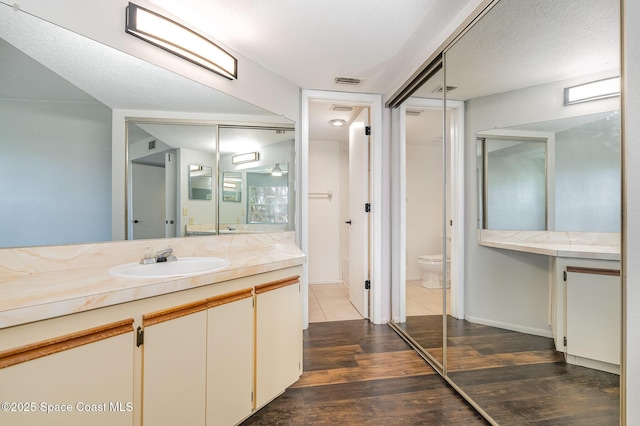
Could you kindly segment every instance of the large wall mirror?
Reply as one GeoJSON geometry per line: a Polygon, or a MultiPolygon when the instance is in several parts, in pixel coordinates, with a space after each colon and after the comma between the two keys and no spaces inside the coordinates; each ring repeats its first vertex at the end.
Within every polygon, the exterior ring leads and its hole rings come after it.
{"type": "MultiPolygon", "coordinates": [[[[173,170],[184,185],[176,188],[158,210],[164,217],[156,222],[174,225],[148,231],[147,236],[182,236],[190,219],[197,224],[206,213],[208,222],[216,223],[218,153],[214,150],[192,156],[198,149],[178,146],[178,142],[189,144],[207,138],[215,147],[217,127],[189,125],[194,122],[231,122],[239,127],[258,126],[293,128],[294,123],[280,116],[148,63],[6,5],[0,4],[0,115],[0,137],[3,153],[0,157],[0,247],[16,247],[87,243],[123,239],[125,229],[111,229],[115,217],[125,217],[124,175],[137,175],[147,179],[173,170]],[[189,198],[187,171],[190,165],[210,167],[212,173],[211,200],[189,198]],[[119,132],[113,117],[164,117],[163,122],[131,122],[128,131],[119,132]],[[137,142],[127,166],[118,157],[129,131],[129,142],[137,142]],[[150,152],[149,143],[156,141],[155,151],[150,152]],[[182,198],[188,211],[184,216],[181,203],[182,198]],[[127,170],[133,163],[136,170],[127,170]]],[[[293,154],[281,161],[293,169],[293,154]]],[[[155,221],[126,217],[141,224],[155,221]]],[[[132,236],[131,222],[126,225],[132,236]]],[[[144,239],[145,230],[138,233],[144,239]]],[[[294,139],[290,130],[287,138],[294,139]]]]}
{"type": "MultiPolygon", "coordinates": [[[[591,288],[591,277],[573,285],[573,272],[597,259],[613,271],[619,268],[619,253],[591,259],[564,257],[480,245],[479,234],[488,230],[503,236],[529,232],[539,235],[581,235],[596,240],[603,236],[619,239],[621,206],[620,145],[620,97],[616,96],[565,104],[565,89],[620,75],[620,9],[617,0],[560,1],[548,0],[498,0],[460,37],[443,51],[444,69],[422,85],[405,104],[408,112],[419,99],[440,100],[445,86],[445,111],[454,111],[457,103],[464,102],[464,134],[451,133],[452,118],[445,114],[443,168],[450,167],[447,140],[461,141],[464,163],[464,240],[450,242],[464,245],[463,275],[451,283],[451,292],[461,288],[464,296],[463,310],[450,308],[446,302],[444,316],[413,318],[407,301],[406,323],[396,324],[450,382],[493,424],[619,424],[620,356],[615,351],[608,361],[575,358],[569,349],[579,336],[572,327],[592,330],[582,339],[593,347],[618,349],[620,296],[616,294],[620,279],[613,273],[599,302],[592,306],[572,292],[591,288]],[[590,319],[607,310],[615,320],[604,327],[603,333],[615,339],[602,344],[590,319]],[[575,265],[562,281],[566,263],[575,265]]],[[[444,195],[444,220],[439,229],[447,230],[456,211],[444,195]]],[[[458,251],[449,249],[445,240],[442,251],[455,256],[458,251]]],[[[457,301],[447,290],[441,290],[445,300],[457,301]]],[[[443,187],[451,192],[455,181],[443,187]]]]}

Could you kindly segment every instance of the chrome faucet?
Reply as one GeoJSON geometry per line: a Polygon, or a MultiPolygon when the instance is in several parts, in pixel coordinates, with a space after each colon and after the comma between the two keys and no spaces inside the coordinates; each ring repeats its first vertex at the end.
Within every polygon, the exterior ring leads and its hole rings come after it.
{"type": "Polygon", "coordinates": [[[171,248],[167,248],[156,253],[156,262],[176,261],[177,259],[175,255],[173,255],[173,249],[171,248]]]}
{"type": "Polygon", "coordinates": [[[154,252],[151,248],[146,248],[144,257],[140,260],[140,264],[150,264],[162,262],[172,261],[176,261],[177,259],[175,255],[173,255],[173,248],[167,248],[158,252],[154,252]]]}

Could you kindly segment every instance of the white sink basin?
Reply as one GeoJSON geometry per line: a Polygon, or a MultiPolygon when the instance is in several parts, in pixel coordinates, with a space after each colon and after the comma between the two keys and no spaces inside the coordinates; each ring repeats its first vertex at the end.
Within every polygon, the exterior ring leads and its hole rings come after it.
{"type": "Polygon", "coordinates": [[[186,257],[180,258],[176,261],[154,263],[145,265],[137,262],[119,265],[111,268],[108,272],[110,275],[122,278],[160,278],[183,277],[210,273],[221,270],[229,266],[230,262],[226,259],[211,257],[186,257]]]}

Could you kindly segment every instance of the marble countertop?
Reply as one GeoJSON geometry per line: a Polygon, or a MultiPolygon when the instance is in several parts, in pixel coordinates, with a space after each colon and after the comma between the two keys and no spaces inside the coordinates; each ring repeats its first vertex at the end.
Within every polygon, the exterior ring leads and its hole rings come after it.
{"type": "Polygon", "coordinates": [[[590,233],[568,232],[536,231],[506,231],[480,230],[478,234],[478,244],[482,246],[512,250],[557,257],[565,257],[604,260],[620,260],[619,234],[611,233],[590,233]]]}
{"type": "Polygon", "coordinates": [[[305,263],[305,256],[295,244],[294,233],[262,234],[188,238],[123,242],[117,242],[82,245],[0,250],[0,329],[21,324],[123,303],[299,265],[305,263]],[[108,271],[112,266],[137,260],[146,247],[152,245],[159,249],[169,242],[177,256],[208,256],[228,259],[232,263],[226,268],[217,272],[187,277],[130,279],[119,278],[109,275],[108,271]]]}

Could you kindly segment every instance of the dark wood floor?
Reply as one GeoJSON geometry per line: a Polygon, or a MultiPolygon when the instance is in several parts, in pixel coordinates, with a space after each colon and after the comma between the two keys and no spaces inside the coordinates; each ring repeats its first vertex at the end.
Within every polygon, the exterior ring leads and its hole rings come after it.
{"type": "MultiPolygon", "coordinates": [[[[530,335],[471,323],[449,317],[447,325],[448,335],[448,372],[453,381],[501,425],[529,425],[534,424],[557,425],[619,425],[619,376],[565,363],[562,354],[555,351],[553,339],[530,335]]],[[[442,356],[442,316],[437,316],[408,317],[402,328],[424,348],[434,352],[437,358],[442,356]]]]}
{"type": "Polygon", "coordinates": [[[416,353],[387,325],[374,325],[366,320],[312,323],[304,333],[304,373],[300,380],[279,397],[244,422],[243,425],[309,425],[313,424],[346,425],[482,425],[488,424],[416,353]]]}

